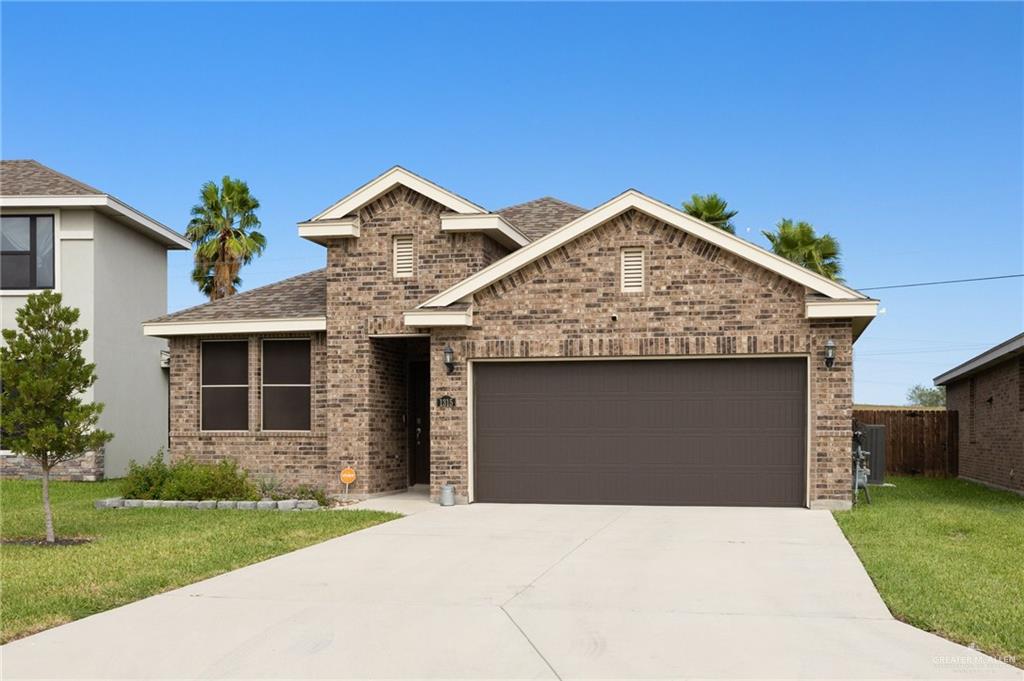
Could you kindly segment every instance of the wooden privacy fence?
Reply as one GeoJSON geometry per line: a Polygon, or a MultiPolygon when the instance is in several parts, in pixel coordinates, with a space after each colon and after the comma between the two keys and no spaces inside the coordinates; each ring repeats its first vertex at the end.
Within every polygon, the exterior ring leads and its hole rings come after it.
{"type": "Polygon", "coordinates": [[[918,474],[933,477],[956,477],[958,473],[958,419],[956,411],[913,409],[853,409],[855,423],[884,425],[886,429],[886,474],[918,474]]]}

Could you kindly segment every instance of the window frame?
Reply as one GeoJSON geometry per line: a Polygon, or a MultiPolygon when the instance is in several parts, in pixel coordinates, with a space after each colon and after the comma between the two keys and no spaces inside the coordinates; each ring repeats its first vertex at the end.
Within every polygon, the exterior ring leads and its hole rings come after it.
{"type": "Polygon", "coordinates": [[[251,432],[251,395],[250,352],[250,340],[246,338],[212,338],[199,340],[198,384],[199,388],[198,429],[199,433],[229,433],[234,434],[251,432]],[[205,387],[215,388],[220,387],[246,387],[246,427],[242,429],[205,429],[203,421],[203,396],[205,387]],[[203,383],[203,346],[207,343],[225,343],[223,342],[245,343],[246,374],[247,382],[244,386],[240,384],[218,384],[207,386],[203,383]]]}
{"type": "Polygon", "coordinates": [[[267,433],[276,433],[287,434],[291,433],[308,434],[313,432],[313,379],[314,365],[313,340],[312,336],[303,336],[301,337],[264,337],[260,339],[260,389],[259,393],[260,407],[260,432],[267,433]],[[264,429],[265,404],[264,393],[267,386],[272,387],[307,387],[309,391],[309,419],[310,427],[304,430],[284,429],[264,429]],[[309,384],[269,384],[265,382],[266,375],[265,366],[265,345],[267,341],[275,342],[288,341],[303,341],[308,343],[310,363],[309,376],[309,384]]]}
{"type": "MultiPolygon", "coordinates": [[[[4,208],[0,213],[0,217],[26,217],[31,219],[32,241],[35,242],[35,219],[42,217],[51,218],[53,225],[53,286],[44,288],[31,288],[5,289],[0,286],[0,296],[26,296],[48,291],[61,292],[61,286],[61,247],[62,235],[60,225],[61,210],[55,209],[42,212],[38,209],[12,209],[4,208]]],[[[32,256],[32,267],[35,268],[35,257],[32,256]]],[[[20,251],[10,253],[25,253],[20,251]]],[[[91,234],[86,238],[92,239],[91,234]]],[[[30,255],[34,252],[30,250],[30,255]]]]}

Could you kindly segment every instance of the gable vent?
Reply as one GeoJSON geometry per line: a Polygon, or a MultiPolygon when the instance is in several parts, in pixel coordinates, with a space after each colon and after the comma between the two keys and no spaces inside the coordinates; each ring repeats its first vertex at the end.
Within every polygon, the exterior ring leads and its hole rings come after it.
{"type": "Polygon", "coordinates": [[[412,236],[396,236],[394,239],[393,257],[394,263],[394,277],[411,277],[413,274],[413,240],[412,236]]]}
{"type": "Polygon", "coordinates": [[[644,248],[624,248],[621,252],[621,290],[624,292],[636,292],[644,290],[644,248]]]}

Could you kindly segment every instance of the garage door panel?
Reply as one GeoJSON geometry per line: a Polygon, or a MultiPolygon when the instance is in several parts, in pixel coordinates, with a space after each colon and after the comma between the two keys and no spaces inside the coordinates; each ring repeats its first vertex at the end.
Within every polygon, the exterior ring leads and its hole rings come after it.
{"type": "Polygon", "coordinates": [[[490,363],[475,365],[474,408],[475,498],[482,501],[728,505],[804,505],[806,424],[805,361],[801,359],[736,359],[728,360],[675,360],[490,363]]]}

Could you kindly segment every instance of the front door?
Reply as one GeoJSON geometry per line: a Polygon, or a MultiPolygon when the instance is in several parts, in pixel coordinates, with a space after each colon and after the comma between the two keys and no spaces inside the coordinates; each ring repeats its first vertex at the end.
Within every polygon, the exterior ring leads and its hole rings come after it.
{"type": "Polygon", "coordinates": [[[408,373],[408,412],[407,421],[409,429],[408,437],[409,447],[409,485],[430,484],[430,472],[429,391],[429,361],[410,361],[408,373]]]}

